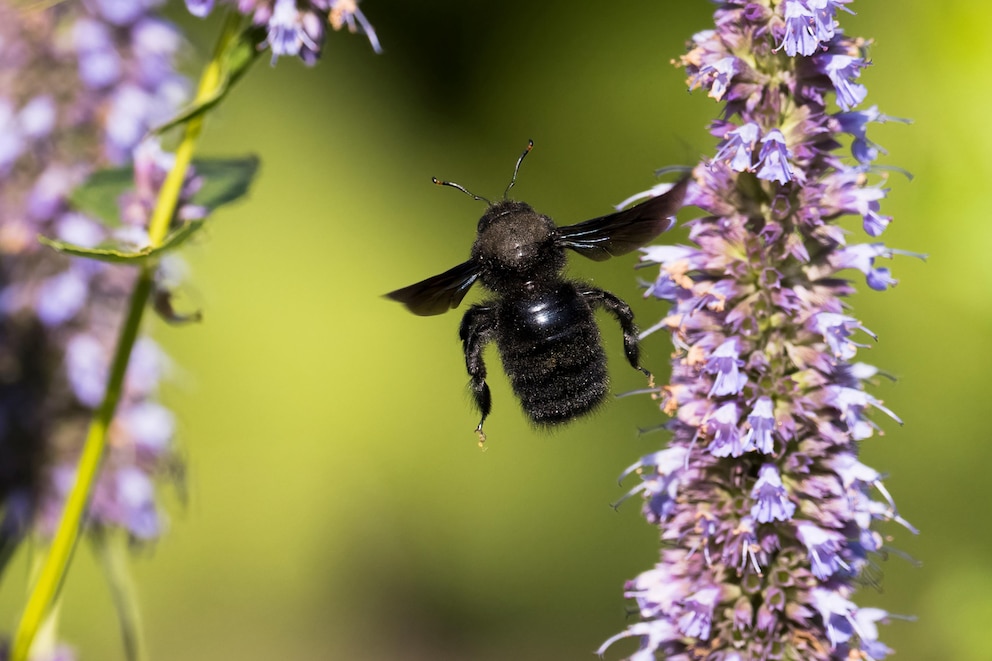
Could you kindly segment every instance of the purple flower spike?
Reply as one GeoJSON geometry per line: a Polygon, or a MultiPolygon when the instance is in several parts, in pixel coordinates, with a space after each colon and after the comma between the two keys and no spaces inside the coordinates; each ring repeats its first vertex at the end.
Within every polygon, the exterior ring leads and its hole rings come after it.
{"type": "Polygon", "coordinates": [[[671,381],[654,393],[669,420],[664,426],[671,434],[668,447],[645,456],[625,473],[640,479],[626,496],[641,496],[646,520],[659,528],[662,545],[657,564],[629,582],[626,596],[636,601],[640,620],[606,642],[637,636],[641,643],[632,660],[769,661],[780,659],[878,661],[892,652],[878,638],[878,624],[889,617],[884,611],[860,607],[852,600],[864,574],[891,543],[876,527],[890,521],[917,532],[899,513],[878,472],[857,460],[860,446],[897,415],[868,391],[884,370],[854,360],[877,337],[852,313],[849,298],[862,278],[872,290],[888,290],[897,280],[882,261],[900,255],[925,258],[870,239],[852,241],[846,216],[855,216],[869,238],[881,234],[892,219],[882,213],[885,177],[873,163],[886,151],[867,136],[871,125],[891,119],[874,107],[857,111],[868,91],[858,80],[867,62],[866,40],[845,35],[837,19],[851,0],[782,0],[775,2],[716,2],[714,28],[697,32],[682,60],[690,89],[701,88],[722,105],[709,131],[719,142],[713,156],[696,165],[685,202],[704,211],[688,223],[688,244],[644,247],[642,262],[659,268],[645,295],[666,308],[642,335],[663,329],[672,335],[671,381]],[[854,158],[842,152],[849,141],[854,158]]]}
{"type": "MultiPolygon", "coordinates": [[[[0,402],[0,530],[51,535],[64,506],[94,408],[103,401],[113,350],[138,270],[132,267],[64,256],[37,243],[39,234],[90,248],[105,241],[112,230],[69,205],[69,195],[96,170],[131,165],[134,149],[149,127],[184,105],[187,82],[175,69],[174,57],[184,42],[178,31],[153,12],[162,0],[87,0],[83,2],[59,2],[28,12],[0,3],[0,41],[6,82],[0,104],[0,179],[3,257],[0,261],[0,326],[6,370],[18,378],[9,381],[0,402]],[[28,443],[41,460],[28,472],[10,449],[28,443]]],[[[108,447],[87,515],[88,524],[117,529],[136,540],[153,541],[163,530],[155,501],[158,478],[175,468],[172,413],[154,401],[165,359],[156,354],[157,372],[142,364],[147,349],[136,349],[108,439],[108,447]]],[[[139,338],[137,347],[148,347],[146,338],[139,338]]]]}

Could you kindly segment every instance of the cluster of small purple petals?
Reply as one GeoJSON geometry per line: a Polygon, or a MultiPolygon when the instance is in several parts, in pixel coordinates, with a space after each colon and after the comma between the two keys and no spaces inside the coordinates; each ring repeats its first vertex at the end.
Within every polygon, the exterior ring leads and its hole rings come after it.
{"type": "MultiPolygon", "coordinates": [[[[6,149],[5,173],[0,184],[0,332],[5,372],[0,378],[0,466],[0,499],[6,507],[5,532],[53,531],[72,481],[89,420],[103,398],[110,361],[136,269],[60,255],[36,241],[42,235],[90,248],[110,238],[147,246],[147,217],[170,158],[152,142],[138,144],[150,128],[171,116],[185,101],[189,83],[172,66],[182,42],[177,30],[150,11],[161,2],[95,0],[84,3],[57,3],[44,10],[19,11],[0,7],[0,118],[14,128],[0,142],[17,148],[6,149]],[[121,200],[121,226],[114,229],[69,207],[66,196],[95,169],[133,163],[136,172],[135,189],[121,200]]],[[[173,414],[154,400],[169,362],[151,338],[141,337],[136,345],[116,418],[110,430],[110,448],[95,489],[89,520],[96,524],[123,528],[135,539],[150,540],[162,533],[164,522],[153,486],[157,477],[175,471],[173,414]]],[[[182,217],[196,217],[202,210],[182,204],[182,217]]],[[[198,182],[189,180],[185,192],[194,191],[198,182]]]]}
{"type": "Polygon", "coordinates": [[[849,4],[852,0],[784,0],[782,14],[784,29],[780,23],[773,28],[775,33],[782,33],[780,46],[790,58],[797,55],[810,56],[832,41],[837,33],[837,23],[835,17],[837,9],[844,9],[843,5],[849,4]]]}
{"type": "Polygon", "coordinates": [[[899,418],[867,390],[879,369],[854,359],[878,338],[851,313],[843,299],[855,291],[846,273],[860,270],[870,288],[881,291],[897,284],[890,270],[878,262],[899,255],[924,257],[875,242],[851,243],[837,219],[857,215],[868,237],[878,237],[892,220],[879,212],[886,191],[871,164],[883,150],[866,136],[869,124],[892,120],[874,107],[858,110],[868,91],[857,79],[867,63],[864,41],[844,35],[836,18],[851,0],[720,2],[713,29],[696,33],[683,60],[690,88],[703,88],[725,108],[710,130],[719,142],[714,158],[697,166],[685,200],[706,214],[689,222],[689,244],[645,247],[643,261],[660,266],[645,294],[671,304],[668,314],[644,333],[668,330],[675,344],[671,382],[656,393],[673,436],[668,447],[640,459],[622,475],[640,479],[628,494],[643,497],[645,518],[660,528],[663,547],[659,564],[628,583],[626,595],[636,601],[641,620],[603,644],[600,654],[620,638],[638,638],[641,646],[630,659],[749,659],[878,660],[892,652],[878,640],[877,624],[890,615],[852,602],[860,574],[884,548],[877,524],[894,521],[916,532],[899,514],[878,473],[857,460],[858,443],[882,432],[877,417],[899,418]]]}
{"type": "MultiPolygon", "coordinates": [[[[271,49],[273,65],[280,56],[298,57],[308,65],[314,65],[319,58],[326,35],[326,25],[337,31],[345,27],[352,33],[359,32],[365,35],[376,54],[382,50],[374,29],[358,6],[358,0],[221,0],[223,4],[230,5],[242,14],[249,16],[254,24],[265,27],[266,37],[263,45],[271,49]]],[[[198,17],[205,17],[213,10],[216,0],[185,0],[188,11],[198,17]]]]}
{"type": "Polygon", "coordinates": [[[786,144],[785,138],[779,129],[772,129],[762,136],[760,127],[755,123],[751,122],[725,132],[723,145],[716,156],[716,160],[726,162],[733,171],[740,172],[754,172],[758,178],[785,184],[797,176],[801,176],[802,172],[794,172],[789,164],[792,155],[786,144]]]}

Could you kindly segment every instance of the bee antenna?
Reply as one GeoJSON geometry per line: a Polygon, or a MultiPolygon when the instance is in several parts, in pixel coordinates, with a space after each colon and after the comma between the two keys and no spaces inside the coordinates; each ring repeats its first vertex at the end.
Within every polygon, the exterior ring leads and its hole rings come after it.
{"type": "Polygon", "coordinates": [[[435,185],[442,186],[448,186],[456,189],[470,196],[475,200],[479,201],[483,201],[489,205],[492,203],[486,198],[477,195],[469,191],[462,186],[454,182],[438,180],[436,177],[432,177],[432,181],[435,185]]]}
{"type": "Polygon", "coordinates": [[[522,162],[529,152],[533,149],[534,145],[533,140],[528,140],[528,145],[517,160],[511,179],[503,194],[504,201],[507,197],[509,190],[514,186],[517,175],[522,162]]]}

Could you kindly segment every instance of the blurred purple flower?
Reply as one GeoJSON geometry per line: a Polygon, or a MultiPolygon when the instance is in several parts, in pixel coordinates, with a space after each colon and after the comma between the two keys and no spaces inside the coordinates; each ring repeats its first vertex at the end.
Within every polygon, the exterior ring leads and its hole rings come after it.
{"type": "Polygon", "coordinates": [[[272,52],[273,64],[280,55],[299,56],[305,63],[312,64],[316,61],[324,36],[323,20],[313,11],[301,11],[297,8],[295,0],[275,0],[268,23],[268,33],[267,40],[272,52]]]}
{"type": "Polygon", "coordinates": [[[916,532],[898,513],[877,472],[856,460],[859,443],[875,435],[877,413],[900,420],[864,387],[879,370],[854,360],[866,337],[876,339],[843,302],[855,289],[841,271],[860,270],[870,288],[883,291],[897,283],[888,268],[876,265],[876,260],[901,255],[923,257],[874,242],[848,245],[836,218],[856,214],[868,236],[878,237],[892,219],[878,212],[887,191],[876,181],[872,161],[883,151],[866,137],[868,123],[889,120],[875,108],[855,110],[868,92],[857,80],[866,63],[864,41],[845,36],[835,18],[850,0],[785,0],[781,2],[723,2],[715,12],[715,29],[698,32],[683,60],[690,88],[702,87],[725,106],[710,132],[721,141],[713,158],[697,166],[686,200],[706,213],[689,223],[689,245],[645,247],[643,260],[661,266],[646,294],[670,302],[672,310],[647,333],[662,328],[671,332],[676,349],[671,382],[659,391],[662,409],[672,417],[670,448],[645,456],[624,472],[641,480],[629,493],[642,495],[646,520],[660,527],[663,545],[659,563],[628,583],[626,595],[636,601],[641,620],[606,642],[599,652],[620,638],[637,637],[641,647],[628,658],[640,661],[662,658],[716,661],[781,659],[878,661],[892,651],[878,640],[877,623],[890,617],[883,610],[859,607],[851,600],[863,571],[883,549],[877,522],[894,521],[916,532]],[[847,135],[852,141],[850,164],[838,153],[847,135]],[[840,111],[829,108],[831,94],[840,111]]]}
{"type": "MultiPolygon", "coordinates": [[[[10,171],[0,182],[0,362],[8,367],[0,375],[0,499],[5,511],[0,530],[7,537],[23,536],[30,527],[47,534],[53,530],[69,488],[92,411],[103,399],[110,359],[127,297],[135,278],[135,269],[62,256],[37,243],[40,234],[92,248],[111,234],[99,221],[68,209],[67,196],[95,169],[128,163],[148,128],[177,110],[189,85],[174,69],[174,59],[183,42],[175,29],[150,12],[159,0],[95,0],[83,3],[58,3],[46,9],[23,13],[4,4],[0,10],[0,168],[10,171]]],[[[152,540],[163,528],[153,487],[156,478],[173,470],[175,424],[169,412],[153,400],[167,362],[152,340],[141,337],[137,345],[90,512],[90,522],[123,528],[135,539],[152,540]]],[[[161,153],[149,142],[139,152],[135,189],[122,209],[123,220],[143,224],[163,178],[161,153]]],[[[190,193],[197,185],[190,179],[184,192],[190,193]]]]}
{"type": "MultiPolygon", "coordinates": [[[[264,26],[266,36],[260,48],[267,46],[271,51],[273,65],[280,56],[297,56],[307,65],[314,65],[320,56],[328,25],[336,31],[345,27],[352,33],[359,32],[365,35],[376,54],[382,50],[374,29],[358,6],[358,0],[220,0],[221,4],[230,5],[242,14],[249,16],[255,25],[264,26]]],[[[185,0],[188,11],[195,16],[202,18],[210,14],[217,3],[213,0],[185,0]]]]}

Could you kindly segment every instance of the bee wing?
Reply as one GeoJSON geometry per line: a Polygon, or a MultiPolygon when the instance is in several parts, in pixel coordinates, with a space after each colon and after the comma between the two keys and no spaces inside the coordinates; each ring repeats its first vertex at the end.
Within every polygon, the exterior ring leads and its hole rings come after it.
{"type": "Polygon", "coordinates": [[[681,208],[690,177],[685,177],[665,193],[625,210],[572,225],[559,228],[557,244],[562,247],[569,248],[595,261],[602,261],[614,256],[622,255],[642,246],[673,226],[675,213],[681,208]]]}
{"type": "Polygon", "coordinates": [[[441,314],[458,306],[478,276],[478,267],[472,259],[445,272],[409,286],[385,294],[386,298],[402,303],[414,314],[428,316],[441,314]]]}

